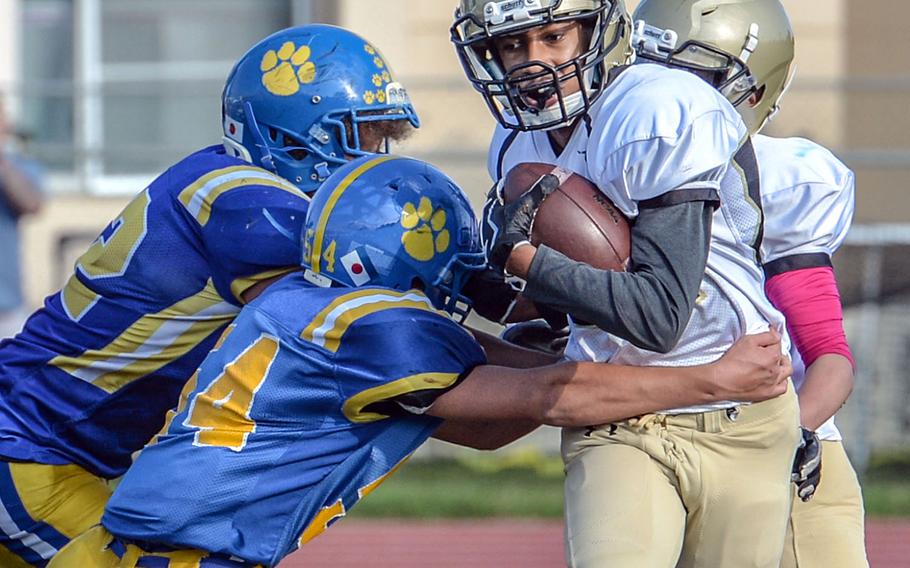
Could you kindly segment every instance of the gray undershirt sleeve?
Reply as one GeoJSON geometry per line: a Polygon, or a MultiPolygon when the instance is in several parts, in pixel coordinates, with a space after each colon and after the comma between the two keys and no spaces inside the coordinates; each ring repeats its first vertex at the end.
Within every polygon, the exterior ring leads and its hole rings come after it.
{"type": "Polygon", "coordinates": [[[628,270],[624,272],[601,270],[572,260],[560,253],[543,245],[539,247],[531,265],[523,294],[530,299],[567,313],[577,320],[582,320],[624,339],[641,348],[666,353],[675,347],[690,318],[705,270],[711,235],[712,217],[716,203],[708,201],[689,201],[661,207],[641,209],[631,228],[631,252],[628,270]]]}

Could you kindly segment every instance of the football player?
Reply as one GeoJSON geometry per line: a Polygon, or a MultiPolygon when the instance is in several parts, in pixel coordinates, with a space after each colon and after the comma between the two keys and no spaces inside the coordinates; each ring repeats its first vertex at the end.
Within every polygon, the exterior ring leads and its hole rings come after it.
{"type": "MultiPolygon", "coordinates": [[[[729,370],[729,355],[713,368],[661,369],[570,362],[523,370],[492,366],[475,338],[454,320],[465,278],[485,265],[472,208],[463,192],[439,170],[419,160],[387,156],[362,158],[340,168],[314,195],[306,221],[303,271],[280,280],[242,310],[186,385],[179,404],[158,436],[139,455],[109,501],[101,525],[70,543],[50,566],[165,566],[191,562],[193,566],[275,566],[288,554],[317,536],[396,470],[431,435],[457,441],[471,439],[495,447],[541,422],[578,425],[607,421],[648,410],[655,397],[664,405],[699,399],[705,377],[729,370]]],[[[764,398],[787,389],[786,363],[781,370],[778,339],[768,332],[759,351],[765,365],[746,364],[745,377],[759,377],[764,398]]],[[[551,363],[552,357],[524,353],[523,365],[551,363]]]]}
{"type": "Polygon", "coordinates": [[[261,41],[239,60],[227,80],[223,95],[224,143],[203,149],[176,163],[137,195],[77,261],[67,285],[30,318],[22,333],[0,344],[0,530],[0,564],[7,567],[42,566],[67,541],[98,522],[110,491],[106,481],[121,476],[131,463],[131,454],[143,446],[161,427],[166,411],[176,404],[181,388],[243,306],[275,277],[296,269],[301,255],[300,238],[310,193],[344,161],[379,150],[385,138],[400,138],[419,124],[411,103],[375,45],[352,33],[332,26],[310,25],[281,31],[261,41]]]}
{"type": "Polygon", "coordinates": [[[794,380],[799,395],[801,423],[807,431],[807,447],[799,451],[794,468],[795,492],[782,567],[868,567],[864,542],[864,513],[860,485],[846,454],[833,417],[852,391],[855,365],[842,326],[843,317],[831,259],[850,229],[854,208],[854,175],[830,151],[811,141],[799,138],[779,139],[757,134],[776,112],[791,76],[794,38],[790,23],[780,0],[745,0],[664,2],[659,0],[644,0],[635,12],[633,42],[640,59],[693,71],[705,78],[736,106],[753,136],[762,183],[761,201],[765,217],[762,257],[768,297],[784,313],[793,342],[794,380]],[[821,458],[818,462],[817,439],[821,439],[821,458]],[[821,464],[821,472],[811,467],[813,460],[821,464]],[[824,484],[815,487],[823,473],[824,484]]]}
{"type": "MultiPolygon", "coordinates": [[[[624,364],[676,366],[714,360],[744,333],[783,326],[783,318],[765,296],[758,252],[762,241],[757,162],[743,121],[723,95],[691,74],[657,65],[626,66],[632,54],[630,17],[622,0],[534,0],[525,2],[461,0],[451,34],[464,69],[500,124],[490,149],[489,168],[494,181],[520,162],[547,162],[579,174],[593,182],[632,221],[631,258],[627,272],[602,271],[574,261],[545,246],[535,247],[529,241],[531,223],[544,192],[532,190],[510,205],[494,204],[490,212],[499,229],[490,249],[492,262],[527,281],[523,293],[531,300],[568,313],[573,321],[565,356],[573,360],[606,361],[624,364]]],[[[790,471],[799,435],[797,400],[792,388],[784,397],[747,406],[734,399],[705,405],[662,408],[661,412],[600,427],[563,429],[563,453],[566,464],[567,561],[571,566],[778,566],[790,507],[790,471]]]]}

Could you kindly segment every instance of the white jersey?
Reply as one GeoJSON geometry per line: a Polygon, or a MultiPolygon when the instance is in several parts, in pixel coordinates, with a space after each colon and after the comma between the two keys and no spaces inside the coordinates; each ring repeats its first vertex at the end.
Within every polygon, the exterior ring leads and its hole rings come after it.
{"type": "MultiPolygon", "coordinates": [[[[752,138],[761,174],[762,200],[765,216],[765,231],[761,249],[763,262],[778,273],[797,268],[825,265],[843,242],[852,223],[855,194],[853,173],[828,150],[811,141],[799,138],[781,139],[758,135],[752,138]]],[[[805,378],[805,368],[795,346],[791,351],[794,369],[793,379],[798,391],[805,378]]],[[[819,437],[826,440],[841,440],[833,418],[817,429],[819,437]]]]}
{"type": "MultiPolygon", "coordinates": [[[[689,191],[719,196],[721,206],[714,215],[710,248],[705,275],[690,319],[676,347],[666,354],[645,350],[592,326],[573,325],[565,354],[570,359],[644,366],[685,366],[715,361],[741,336],[765,331],[771,326],[783,331],[783,318],[765,297],[757,250],[762,230],[757,183],[758,174],[744,124],[735,109],[715,90],[690,73],[642,63],[625,69],[611,84],[589,111],[590,122],[578,126],[559,157],[555,155],[545,131],[517,132],[499,128],[491,146],[488,165],[494,181],[521,162],[547,162],[578,173],[594,183],[629,219],[637,217],[639,202],[657,198],[667,203],[689,191]],[[735,165],[734,156],[745,158],[735,165]]],[[[697,412],[729,407],[735,402],[720,402],[711,405],[665,410],[670,413],[697,412]]]]}

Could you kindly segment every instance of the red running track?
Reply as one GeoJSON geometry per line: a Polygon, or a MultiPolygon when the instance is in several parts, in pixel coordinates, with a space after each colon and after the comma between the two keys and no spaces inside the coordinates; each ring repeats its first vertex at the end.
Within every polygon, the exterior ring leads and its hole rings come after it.
{"type": "MultiPolygon", "coordinates": [[[[485,521],[472,520],[468,521],[423,522],[406,521],[342,521],[280,565],[289,568],[457,568],[551,568],[564,566],[562,551],[562,524],[557,521],[535,521],[505,520],[485,521]]],[[[910,519],[895,520],[867,520],[867,554],[872,568],[910,568],[910,519]]]]}

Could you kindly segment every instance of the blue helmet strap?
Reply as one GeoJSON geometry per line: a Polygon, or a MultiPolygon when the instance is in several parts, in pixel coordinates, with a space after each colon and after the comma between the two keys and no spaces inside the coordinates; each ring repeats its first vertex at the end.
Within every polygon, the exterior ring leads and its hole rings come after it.
{"type": "Polygon", "coordinates": [[[250,101],[244,103],[244,108],[247,119],[248,126],[251,133],[257,146],[260,150],[260,163],[261,167],[274,173],[278,173],[268,145],[258,125],[250,101]]]}
{"type": "Polygon", "coordinates": [[[327,162],[321,162],[314,165],[314,170],[318,178],[318,181],[322,182],[331,175],[331,171],[327,162]]]}
{"type": "Polygon", "coordinates": [[[458,253],[453,256],[436,281],[430,287],[442,294],[440,300],[444,302],[442,309],[454,315],[459,317],[459,321],[464,322],[471,310],[471,301],[460,293],[470,276],[471,272],[482,270],[486,263],[484,253],[458,253]],[[460,307],[459,303],[465,305],[465,309],[460,307]],[[444,282],[448,279],[448,283],[444,282]]]}

